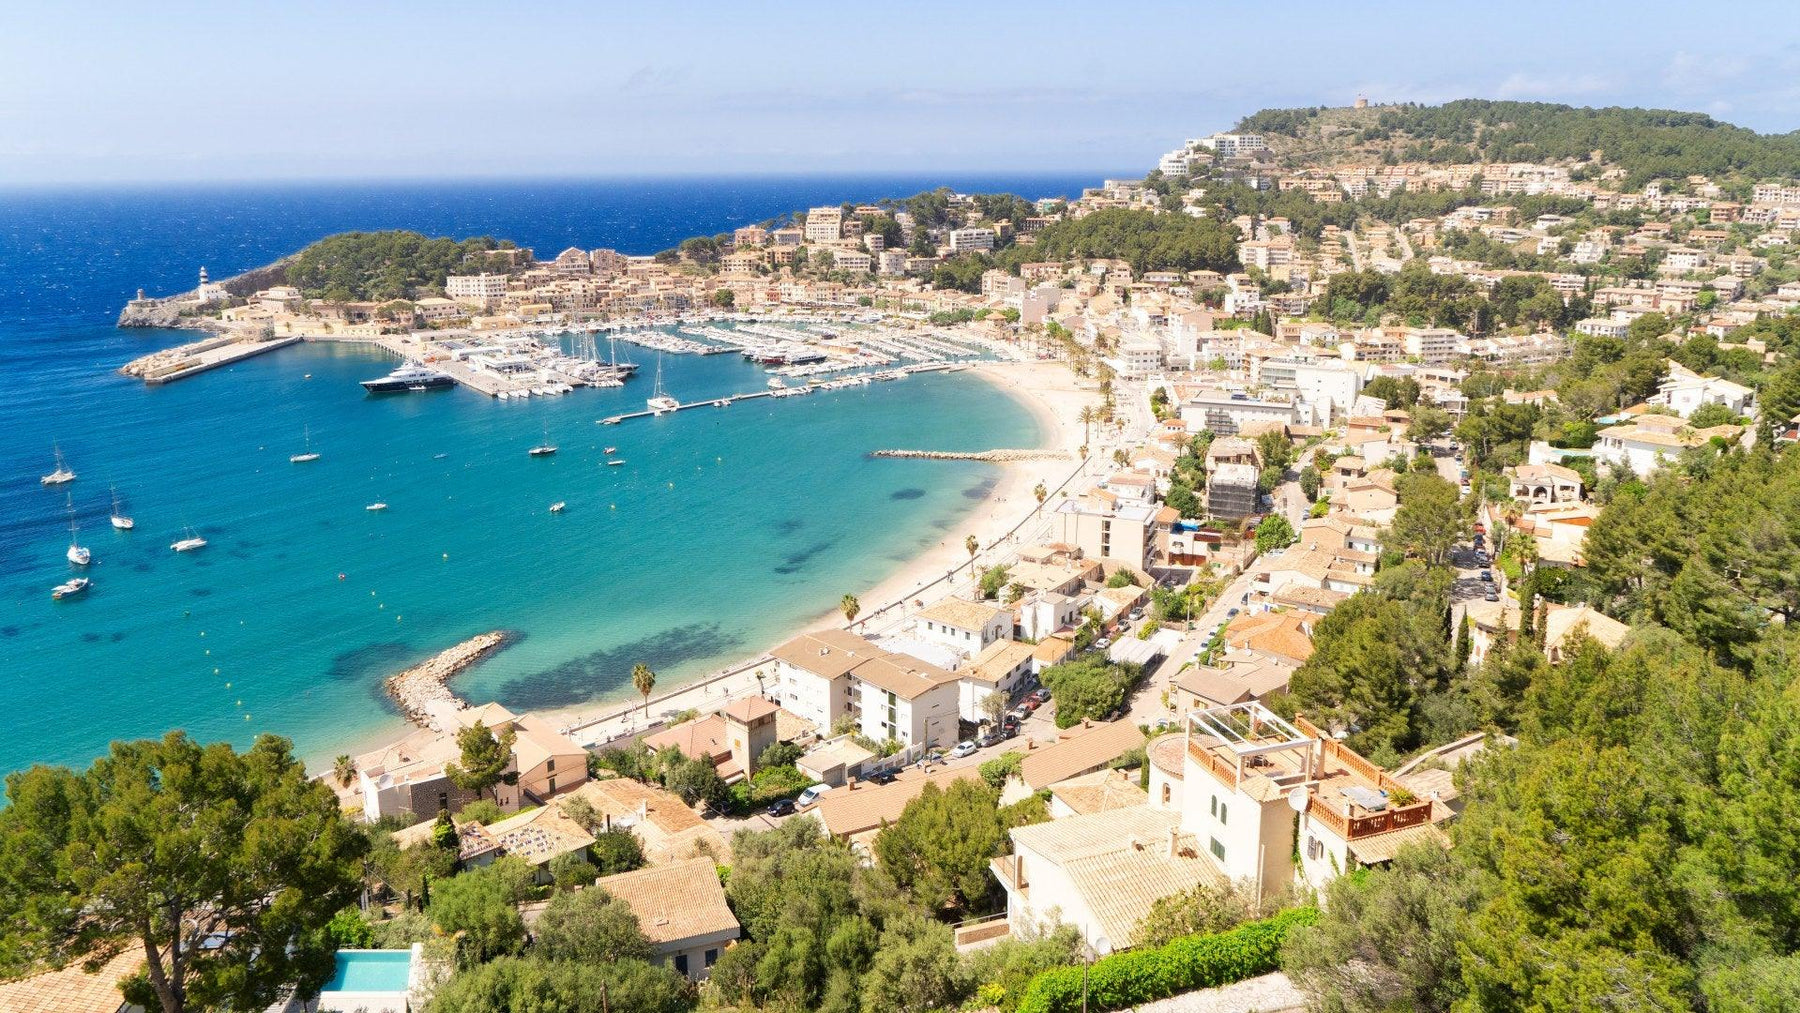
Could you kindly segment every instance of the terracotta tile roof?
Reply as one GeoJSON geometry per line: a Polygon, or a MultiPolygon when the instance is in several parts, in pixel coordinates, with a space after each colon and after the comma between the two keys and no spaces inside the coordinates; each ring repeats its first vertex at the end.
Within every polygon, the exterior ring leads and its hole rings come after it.
{"type": "Polygon", "coordinates": [[[1050,786],[1051,794],[1076,814],[1086,814],[1146,805],[1149,800],[1148,794],[1123,772],[1108,769],[1074,777],[1050,786]]]}
{"type": "Polygon", "coordinates": [[[1212,705],[1229,705],[1263,697],[1288,686],[1293,668],[1260,658],[1256,663],[1218,668],[1204,666],[1187,669],[1176,676],[1174,682],[1178,689],[1191,693],[1212,705]]]}
{"type": "Polygon", "coordinates": [[[1303,663],[1314,651],[1311,639],[1303,629],[1301,620],[1296,614],[1270,612],[1256,615],[1244,614],[1229,624],[1224,632],[1226,644],[1303,663]]]}
{"type": "Polygon", "coordinates": [[[595,838],[566,815],[560,806],[549,805],[524,812],[487,826],[487,833],[505,854],[519,857],[540,865],[564,854],[583,850],[595,842],[595,838]]]}
{"type": "Polygon", "coordinates": [[[1062,868],[1076,892],[1095,917],[1115,948],[1125,948],[1135,938],[1137,925],[1157,899],[1203,884],[1224,885],[1225,875],[1200,848],[1192,835],[1180,831],[1180,812],[1141,806],[1066,818],[1012,830],[1011,835],[1029,888],[1034,860],[1046,861],[1062,868]],[[1170,854],[1170,833],[1174,833],[1175,853],[1170,854]]]}
{"type": "Polygon", "coordinates": [[[992,605],[952,596],[947,597],[928,607],[917,615],[919,619],[932,621],[961,630],[979,631],[1004,610],[992,605]]]}
{"type": "Polygon", "coordinates": [[[1098,723],[1086,728],[1070,730],[1062,740],[1053,745],[1027,753],[1021,764],[1020,778],[1033,792],[1101,767],[1127,752],[1144,744],[1145,739],[1141,730],[1127,718],[1118,721],[1098,723]]]}
{"type": "Polygon", "coordinates": [[[142,946],[128,946],[92,973],[85,971],[79,962],[58,970],[49,970],[12,981],[0,982],[0,1009],[8,1013],[114,1013],[126,1007],[117,982],[137,971],[144,961],[142,946]]]}
{"type": "Polygon", "coordinates": [[[1449,836],[1435,823],[1424,823],[1393,831],[1354,839],[1348,842],[1349,849],[1353,857],[1363,865],[1371,865],[1391,860],[1403,846],[1426,841],[1447,849],[1452,845],[1449,836]]]}
{"type": "Polygon", "coordinates": [[[765,698],[752,696],[732,701],[723,711],[725,716],[746,724],[753,723],[760,719],[776,713],[781,709],[779,705],[765,698]]]}
{"type": "Polygon", "coordinates": [[[860,783],[854,788],[837,788],[822,795],[813,810],[827,833],[835,837],[845,838],[893,823],[908,804],[922,792],[926,784],[933,783],[944,789],[958,779],[979,777],[978,765],[967,764],[957,767],[940,767],[928,773],[915,770],[903,771],[894,781],[884,785],[860,783]]]}
{"type": "Polygon", "coordinates": [[[674,748],[687,757],[715,759],[730,754],[724,719],[717,714],[698,717],[642,738],[642,742],[653,751],[674,748]]]}
{"type": "Polygon", "coordinates": [[[596,886],[626,903],[638,918],[640,929],[654,945],[675,944],[690,940],[737,939],[741,928],[726,901],[713,859],[701,857],[601,878],[596,886]]]}
{"type": "Polygon", "coordinates": [[[961,671],[961,677],[997,685],[1005,675],[1035,655],[1036,645],[1008,639],[997,641],[986,649],[966,668],[961,671]]]}
{"type": "Polygon", "coordinates": [[[1186,754],[1186,735],[1182,732],[1177,731],[1167,733],[1151,740],[1146,749],[1148,762],[1155,768],[1178,782],[1184,779],[1186,754]]]}
{"type": "Polygon", "coordinates": [[[610,817],[616,827],[627,827],[640,838],[648,861],[663,864],[695,856],[696,848],[703,848],[723,862],[729,862],[731,853],[725,837],[671,792],[627,778],[614,776],[590,780],[566,795],[560,796],[551,804],[561,806],[575,798],[584,798],[596,812],[610,817]]]}

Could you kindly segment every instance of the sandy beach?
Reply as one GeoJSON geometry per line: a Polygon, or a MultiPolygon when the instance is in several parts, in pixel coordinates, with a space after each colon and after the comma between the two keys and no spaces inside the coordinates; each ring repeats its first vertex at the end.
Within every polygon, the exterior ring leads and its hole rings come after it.
{"type": "MultiPolygon", "coordinates": [[[[1077,456],[1084,437],[1079,411],[1102,400],[1093,382],[1078,382],[1063,362],[995,362],[980,363],[971,369],[1004,396],[1013,397],[1033,411],[1043,434],[1039,447],[1067,452],[1065,458],[1018,461],[992,465],[1001,475],[986,499],[967,515],[964,525],[872,587],[854,591],[863,607],[854,629],[873,636],[898,630],[919,610],[915,602],[931,603],[972,583],[970,559],[963,540],[972,533],[982,545],[975,570],[1011,559],[1020,547],[1041,541],[1045,526],[1033,489],[1041,482],[1050,494],[1045,504],[1053,506],[1055,494],[1084,467],[1077,456]]],[[[717,708],[730,699],[759,691],[759,674],[771,675],[762,652],[711,674],[652,695],[647,714],[642,700],[595,701],[545,715],[589,746],[641,733],[667,714],[692,708],[704,711],[717,708]]],[[[822,613],[795,633],[845,624],[841,613],[834,609],[822,613]]],[[[825,597],[834,600],[843,591],[829,588],[825,597]]]]}

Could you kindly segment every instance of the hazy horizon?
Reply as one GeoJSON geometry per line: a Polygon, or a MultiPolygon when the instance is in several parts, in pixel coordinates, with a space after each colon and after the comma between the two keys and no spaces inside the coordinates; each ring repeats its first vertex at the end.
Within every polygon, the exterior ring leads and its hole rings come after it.
{"type": "MultiPolygon", "coordinates": [[[[203,0],[163,10],[96,2],[12,9],[0,24],[0,186],[771,175],[1068,172],[1100,165],[1149,167],[1163,150],[1267,107],[1485,98],[1660,107],[1705,112],[1764,133],[1794,130],[1800,45],[1769,33],[1670,31],[1688,8],[1665,3],[1571,5],[1522,0],[1506,18],[1470,18],[1454,6],[1406,2],[1340,19],[1332,7],[1205,11],[1150,1],[1116,13],[1067,2],[953,5],[932,0],[900,11],[803,2],[773,8],[703,4],[668,7],[545,3],[522,15],[464,2],[252,8],[203,0]]],[[[1730,11],[1738,24],[1785,23],[1791,7],[1750,2],[1730,11]]]]}

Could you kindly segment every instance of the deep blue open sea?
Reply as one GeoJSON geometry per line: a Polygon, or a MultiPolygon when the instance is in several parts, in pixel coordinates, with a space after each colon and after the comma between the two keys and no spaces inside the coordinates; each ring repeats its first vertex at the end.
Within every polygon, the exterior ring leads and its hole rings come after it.
{"type": "MultiPolygon", "coordinates": [[[[509,237],[549,257],[570,244],[640,253],[810,205],[904,195],[942,183],[966,190],[1073,195],[1102,176],[766,178],[240,187],[0,192],[0,701],[12,730],[0,739],[0,773],[38,762],[83,764],[113,740],[184,728],[204,741],[283,733],[315,761],[401,727],[379,684],[385,675],[486,629],[515,630],[517,643],[459,679],[458,692],[529,710],[618,696],[635,661],[649,662],[665,687],[755,652],[953,533],[995,478],[982,464],[869,459],[868,451],[890,446],[960,449],[1029,445],[1040,437],[1026,408],[970,376],[925,376],[856,390],[600,428],[598,417],[641,408],[648,382],[514,404],[459,390],[383,398],[366,396],[356,382],[392,367],[384,353],[334,345],[297,346],[157,389],[115,373],[122,362],[193,335],[113,328],[118,309],[140,286],[157,295],[191,288],[200,265],[223,278],[340,230],[406,228],[436,235],[509,237]],[[90,593],[53,603],[48,590],[69,577],[67,492],[93,558],[90,593]],[[55,442],[81,477],[68,486],[41,488],[55,442]],[[200,553],[174,555],[168,545],[190,525],[211,541],[200,553]],[[138,524],[130,533],[108,526],[113,484],[138,524]],[[526,457],[546,431],[563,449],[551,459],[526,457]],[[305,429],[322,461],[292,466],[305,429]],[[617,445],[627,467],[603,467],[602,444],[617,445]]],[[[760,388],[766,375],[735,356],[667,358],[664,383],[684,400],[760,388]]]]}

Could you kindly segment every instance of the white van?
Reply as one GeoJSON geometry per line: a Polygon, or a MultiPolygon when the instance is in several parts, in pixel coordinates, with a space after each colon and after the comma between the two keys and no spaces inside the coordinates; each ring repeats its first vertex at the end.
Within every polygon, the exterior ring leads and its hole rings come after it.
{"type": "Polygon", "coordinates": [[[796,809],[802,809],[807,808],[817,801],[820,796],[831,789],[829,784],[819,783],[806,788],[796,799],[796,809]]]}

